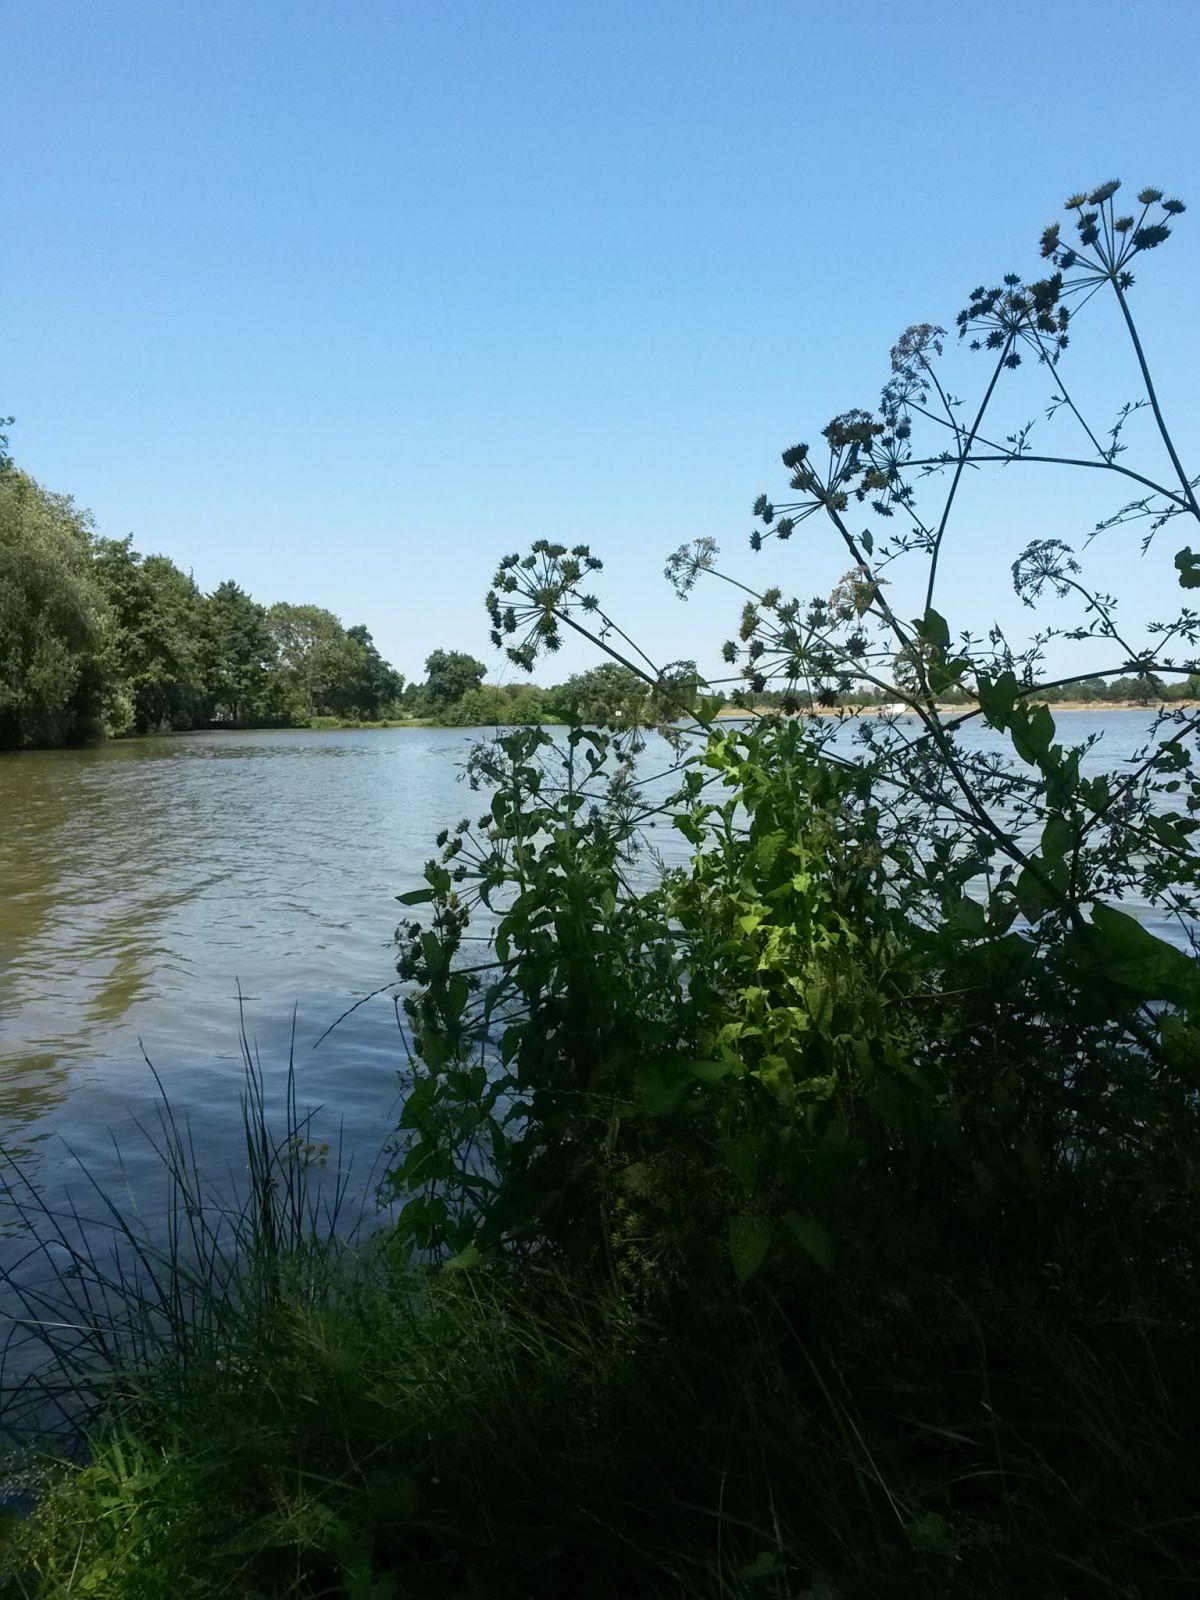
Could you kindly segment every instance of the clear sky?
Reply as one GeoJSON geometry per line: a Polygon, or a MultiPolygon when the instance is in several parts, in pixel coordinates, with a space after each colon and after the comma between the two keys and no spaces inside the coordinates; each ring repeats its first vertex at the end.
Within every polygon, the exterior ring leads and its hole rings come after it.
{"type": "MultiPolygon", "coordinates": [[[[712,660],[732,607],[719,592],[679,606],[660,577],[664,556],[684,539],[708,533],[760,580],[825,594],[845,564],[799,536],[766,559],[746,551],[753,495],[785,490],[777,453],[852,404],[874,404],[894,337],[914,320],[950,322],[973,285],[1037,267],[1036,237],[1068,192],[1120,175],[1133,190],[1152,181],[1192,202],[1172,241],[1139,271],[1139,312],[1188,443],[1200,446],[1195,291],[1200,281],[1200,4],[1195,0],[918,0],[841,6],[738,0],[0,0],[0,143],[4,172],[0,413],[15,413],[11,449],[28,471],[94,509],[101,530],[169,554],[207,589],[231,575],[264,602],[313,600],[371,628],[385,654],[412,675],[433,646],[461,646],[492,659],[481,602],[497,556],[542,534],[591,543],[610,567],[603,593],[623,622],[661,656],[712,660]]],[[[955,624],[1017,613],[1003,589],[1015,549],[1036,532],[1073,537],[1089,518],[1046,484],[975,483],[941,607],[955,624]]],[[[1125,534],[1100,559],[1147,606],[1163,586],[1125,534]]],[[[1124,369],[1080,356],[1120,400],[1124,369]]]]}

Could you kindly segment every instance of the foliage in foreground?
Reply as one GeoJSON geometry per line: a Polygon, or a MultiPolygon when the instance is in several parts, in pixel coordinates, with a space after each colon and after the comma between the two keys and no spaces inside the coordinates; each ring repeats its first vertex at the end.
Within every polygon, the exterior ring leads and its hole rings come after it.
{"type": "Polygon", "coordinates": [[[270,1320],[229,1325],[211,1353],[126,1385],[94,1432],[89,1464],[53,1474],[37,1514],[7,1544],[12,1597],[309,1596],[513,1597],[603,1596],[874,1597],[889,1594],[1152,1596],[1189,1593],[1200,1536],[1194,1499],[1195,1347],[1181,1330],[1016,1301],[981,1282],[890,1284],[865,1304],[839,1290],[816,1295],[799,1323],[769,1305],[695,1300],[650,1319],[573,1275],[533,1268],[441,1274],[423,1286],[332,1260],[318,1290],[279,1298],[270,1320]]]}
{"type": "MultiPolygon", "coordinates": [[[[854,564],[826,602],[732,580],[745,599],[738,638],[725,647],[749,695],[776,683],[794,712],[865,683],[906,708],[908,719],[768,719],[722,730],[709,700],[671,730],[680,759],[652,788],[620,717],[603,734],[575,726],[564,743],[532,729],[499,740],[472,769],[491,806],[450,833],[408,903],[430,909],[402,930],[417,1065],[392,1180],[416,1247],[474,1256],[548,1248],[621,1277],[645,1268],[689,1282],[718,1249],[740,1281],[767,1270],[971,1262],[985,1234],[989,1259],[1029,1267],[1029,1240],[1100,1284],[1145,1272],[1159,1285],[1193,1272],[1200,1077],[1200,973],[1192,944],[1200,876],[1194,712],[1165,710],[1122,771],[1096,772],[1092,746],[1060,743],[1039,670],[1049,640],[1111,656],[1100,677],[1196,674],[1200,619],[1187,602],[1200,574],[1191,546],[1164,553],[1161,529],[1200,526],[1195,484],[1178,459],[1127,304],[1132,262],[1163,243],[1181,204],[1145,190],[1139,220],[1122,217],[1110,185],[1071,200],[1079,244],[1043,235],[1051,276],[975,292],[958,323],[989,364],[978,406],[969,410],[940,376],[943,330],[923,324],[898,340],[878,410],[844,412],[825,428],[826,453],[799,444],[783,453],[800,499],[778,509],[760,496],[754,550],[825,523],[854,564]],[[1123,618],[1120,598],[1093,589],[1064,541],[1038,538],[1014,554],[1013,586],[1030,608],[1063,602],[1020,647],[998,627],[954,630],[935,606],[969,468],[1090,470],[1146,492],[1102,521],[1096,534],[1136,527],[1184,604],[1167,617],[1123,618]],[[1103,288],[1116,300],[1118,336],[1131,340],[1147,391],[1105,435],[1067,384],[1067,329],[1103,288]],[[1033,391],[1068,438],[1041,444],[995,409],[1027,357],[1033,391]],[[683,834],[691,859],[659,875],[641,870],[652,821],[683,834]],[[1155,428],[1135,468],[1124,435],[1142,409],[1155,428]],[[978,707],[947,718],[940,697],[965,687],[978,707]],[[1178,937],[1166,940],[1122,907],[1131,900],[1178,937]],[[992,731],[990,748],[963,736],[976,720],[992,731]]],[[[602,564],[586,550],[544,541],[501,562],[488,603],[497,642],[527,671],[567,628],[586,635],[679,717],[695,688],[691,663],[660,670],[626,636],[589,589],[602,564]]],[[[716,572],[716,547],[703,539],[667,563],[680,594],[716,572]]]]}

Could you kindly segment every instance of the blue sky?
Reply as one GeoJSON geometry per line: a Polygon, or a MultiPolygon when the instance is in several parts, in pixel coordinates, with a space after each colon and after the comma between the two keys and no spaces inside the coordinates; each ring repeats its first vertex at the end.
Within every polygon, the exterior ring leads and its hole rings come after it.
{"type": "MultiPolygon", "coordinates": [[[[950,321],[973,285],[1037,265],[1036,238],[1069,190],[1121,175],[1132,189],[1153,181],[1193,202],[1170,244],[1140,272],[1138,309],[1186,442],[1197,437],[1195,284],[1200,281],[1200,121],[1184,67],[1200,58],[1200,7],[1191,0],[823,5],[701,0],[322,0],[5,0],[0,138],[5,170],[0,413],[14,412],[13,453],[36,477],[93,508],[101,529],[170,555],[208,588],[233,575],[259,599],[313,600],[371,628],[384,651],[409,674],[436,645],[464,646],[492,660],[481,601],[497,556],[542,534],[589,542],[606,560],[605,600],[653,654],[712,662],[732,609],[717,590],[680,607],[660,578],[664,556],[685,538],[715,536],[737,570],[808,594],[828,591],[845,564],[815,534],[758,559],[745,549],[754,494],[785,489],[777,453],[851,405],[874,403],[895,335],[915,320],[950,321]]],[[[942,608],[956,625],[1020,616],[1005,590],[1008,562],[1035,533],[1074,538],[1093,510],[1034,475],[973,483],[947,569],[942,608]]],[[[1127,534],[1100,550],[1100,573],[1146,611],[1169,585],[1169,553],[1150,566],[1127,534]]],[[[1129,388],[1122,358],[1080,350],[1078,370],[1121,400],[1129,388]]]]}

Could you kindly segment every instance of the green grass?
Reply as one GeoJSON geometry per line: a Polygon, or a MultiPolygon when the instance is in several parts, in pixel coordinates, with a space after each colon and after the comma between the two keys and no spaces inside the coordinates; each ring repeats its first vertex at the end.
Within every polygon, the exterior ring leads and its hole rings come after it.
{"type": "Polygon", "coordinates": [[[311,1130],[290,1096],[281,1134],[271,1135],[260,1078],[248,1060],[246,1135],[250,1183],[238,1198],[206,1183],[169,1111],[151,1131],[170,1181],[167,1223],[153,1237],[97,1192],[109,1240],[45,1210],[13,1170],[7,1196],[46,1255],[47,1276],[24,1309],[45,1356],[38,1375],[6,1396],[6,1424],[36,1444],[27,1477],[39,1500],[32,1517],[2,1524],[0,1596],[16,1597],[248,1597],[548,1600],[562,1596],[775,1597],[1092,1597],[1132,1600],[1193,1593],[1200,1554],[1200,1367],[1192,1305],[1096,1307],[1062,1281],[996,1285],[982,1269],[968,1281],[813,1280],[738,1294],[698,1283],[667,1293],[650,1281],[632,1299],[547,1261],[434,1272],[398,1259],[390,1232],[358,1229],[344,1182],[319,1183],[311,1130]]]}
{"type": "Polygon", "coordinates": [[[89,1463],[53,1471],[38,1512],[10,1544],[10,1595],[378,1596],[831,1595],[1181,1595],[1192,1592],[1196,1546],[1193,1358],[1174,1347],[1169,1371],[1129,1323],[1069,1332],[1017,1318],[998,1325],[943,1288],[942,1328],[925,1325],[926,1306],[893,1305],[888,1367],[853,1310],[839,1354],[766,1309],[693,1307],[690,1329],[636,1316],[612,1296],[586,1293],[556,1271],[391,1280],[381,1261],[342,1261],[315,1295],[311,1279],[284,1293],[269,1323],[249,1318],[203,1359],[126,1378],[93,1428],[89,1463]],[[1187,1371],[1191,1390],[1165,1387],[1187,1371]]]}

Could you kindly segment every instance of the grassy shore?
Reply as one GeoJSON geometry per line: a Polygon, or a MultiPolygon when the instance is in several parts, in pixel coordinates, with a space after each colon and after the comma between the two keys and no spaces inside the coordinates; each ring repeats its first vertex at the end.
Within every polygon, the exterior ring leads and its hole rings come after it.
{"type": "Polygon", "coordinates": [[[37,1380],[7,1397],[10,1428],[23,1398],[64,1405],[83,1433],[35,1453],[21,1481],[37,1502],[31,1516],[0,1518],[0,1595],[5,1600],[218,1600],[382,1599],[601,1600],[619,1596],[725,1600],[1009,1599],[1014,1595],[1140,1600],[1190,1593],[1200,1534],[1195,1498],[1200,1354],[1177,1307],[1094,1305],[1078,1286],[1001,1283],[986,1270],[871,1275],[812,1282],[799,1300],[759,1290],[597,1282],[547,1258],[438,1271],[411,1265],[384,1231],[348,1239],[310,1192],[293,1122],[274,1140],[256,1088],[246,1118],[250,1187],[237,1201],[207,1184],[175,1129],[162,1142],[173,1215],[183,1224],[160,1246],[116,1208],[116,1239],[139,1268],[115,1276],[106,1252],[75,1244],[29,1194],[28,1225],[57,1255],[61,1289],[37,1309],[51,1359],[37,1380]]]}

